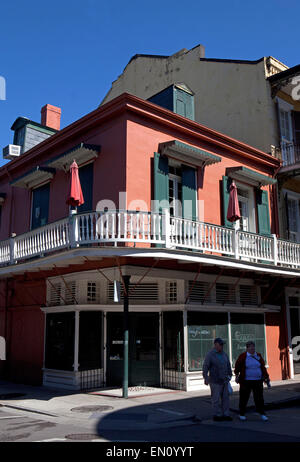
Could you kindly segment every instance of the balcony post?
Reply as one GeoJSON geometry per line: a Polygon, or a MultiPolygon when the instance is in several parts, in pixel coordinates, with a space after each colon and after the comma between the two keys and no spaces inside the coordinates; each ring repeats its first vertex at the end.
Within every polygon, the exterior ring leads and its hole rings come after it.
{"type": "Polygon", "coordinates": [[[233,244],[234,258],[238,260],[239,258],[239,238],[238,233],[237,222],[234,222],[233,225],[233,244]]]}
{"type": "Polygon", "coordinates": [[[12,233],[9,244],[10,250],[10,264],[14,264],[15,260],[15,241],[14,237],[17,235],[14,233],[12,233]]]}
{"type": "Polygon", "coordinates": [[[72,210],[71,211],[69,217],[70,240],[70,242],[71,248],[78,247],[79,230],[78,223],[78,218],[76,214],[76,211],[72,210]]]}
{"type": "Polygon", "coordinates": [[[164,232],[165,230],[165,244],[166,248],[170,248],[171,246],[171,234],[170,217],[170,213],[169,209],[163,209],[163,226],[162,228],[164,232]]]}
{"type": "Polygon", "coordinates": [[[274,234],[272,235],[273,239],[273,253],[274,265],[277,266],[278,264],[278,242],[276,234],[274,234]]]}

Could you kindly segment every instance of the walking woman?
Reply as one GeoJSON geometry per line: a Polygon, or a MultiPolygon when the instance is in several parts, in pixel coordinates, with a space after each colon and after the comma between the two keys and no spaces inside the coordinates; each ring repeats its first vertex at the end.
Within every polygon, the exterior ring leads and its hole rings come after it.
{"type": "Polygon", "coordinates": [[[239,417],[241,421],[246,421],[245,413],[247,404],[252,390],[257,412],[260,414],[263,421],[267,421],[268,417],[265,415],[264,408],[263,387],[263,383],[266,382],[270,386],[269,376],[266,369],[264,361],[260,353],[255,352],[255,343],[249,340],[246,344],[246,351],[239,356],[236,362],[234,371],[236,378],[236,382],[240,384],[239,409],[240,413],[239,417]]]}

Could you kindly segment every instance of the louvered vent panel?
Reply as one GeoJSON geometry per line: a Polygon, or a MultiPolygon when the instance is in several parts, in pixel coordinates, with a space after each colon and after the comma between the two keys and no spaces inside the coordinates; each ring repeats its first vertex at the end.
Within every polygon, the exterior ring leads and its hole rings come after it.
{"type": "Polygon", "coordinates": [[[88,303],[95,304],[99,304],[100,302],[100,296],[99,283],[98,283],[95,281],[89,281],[88,280],[86,290],[87,288],[86,295],[86,302],[88,303]]]}
{"type": "Polygon", "coordinates": [[[67,305],[77,304],[76,303],[76,282],[74,281],[70,281],[72,282],[67,282],[67,286],[65,286],[65,300],[67,305]]]}
{"type": "Polygon", "coordinates": [[[245,285],[241,285],[239,286],[240,296],[240,303],[244,305],[256,305],[258,304],[258,300],[257,289],[255,286],[245,285]]]}
{"type": "Polygon", "coordinates": [[[200,281],[196,281],[195,284],[193,281],[189,281],[189,301],[192,302],[211,302],[211,292],[209,293],[210,286],[209,283],[200,281]]]}
{"type": "MultiPolygon", "coordinates": [[[[143,302],[151,303],[152,302],[158,302],[158,283],[144,283],[140,284],[135,287],[135,283],[129,285],[130,298],[130,302],[138,301],[143,302]]],[[[108,283],[108,300],[113,302],[114,298],[114,288],[112,283],[108,283]]],[[[123,300],[123,286],[121,283],[121,300],[123,300]]]]}
{"type": "Polygon", "coordinates": [[[236,296],[235,289],[234,285],[230,284],[217,283],[216,286],[216,302],[218,303],[225,304],[236,304],[236,296]]]}
{"type": "Polygon", "coordinates": [[[52,307],[53,306],[61,305],[62,303],[61,294],[62,296],[61,289],[61,283],[55,283],[51,285],[50,286],[50,298],[49,303],[52,307]]]}
{"type": "Polygon", "coordinates": [[[175,281],[171,281],[166,283],[166,298],[168,303],[173,304],[173,303],[176,304],[177,302],[177,282],[175,281]]]}

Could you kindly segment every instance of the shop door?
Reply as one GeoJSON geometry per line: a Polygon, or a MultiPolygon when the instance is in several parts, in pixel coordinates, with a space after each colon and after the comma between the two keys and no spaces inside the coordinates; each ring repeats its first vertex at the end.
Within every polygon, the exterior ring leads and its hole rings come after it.
{"type": "MultiPolygon", "coordinates": [[[[146,386],[155,386],[159,385],[160,378],[159,363],[159,315],[155,313],[129,313],[129,371],[128,376],[129,386],[135,386],[139,385],[146,386]]],[[[122,386],[123,380],[123,369],[124,365],[123,358],[123,313],[109,313],[107,316],[107,385],[122,386]]]]}

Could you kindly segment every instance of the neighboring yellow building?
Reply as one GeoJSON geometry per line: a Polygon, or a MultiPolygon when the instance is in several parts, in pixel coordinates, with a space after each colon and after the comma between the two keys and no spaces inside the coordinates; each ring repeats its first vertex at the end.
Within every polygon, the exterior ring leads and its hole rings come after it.
{"type": "Polygon", "coordinates": [[[277,113],[271,94],[270,87],[267,78],[289,68],[273,57],[264,57],[256,61],[204,58],[204,46],[199,45],[190,50],[183,49],[171,56],[135,55],[129,62],[120,76],[112,83],[112,87],[103,100],[101,104],[106,103],[124,92],[130,93],[142,98],[147,99],[174,83],[184,82],[194,93],[195,111],[195,121],[270,153],[278,143],[277,113]]]}

